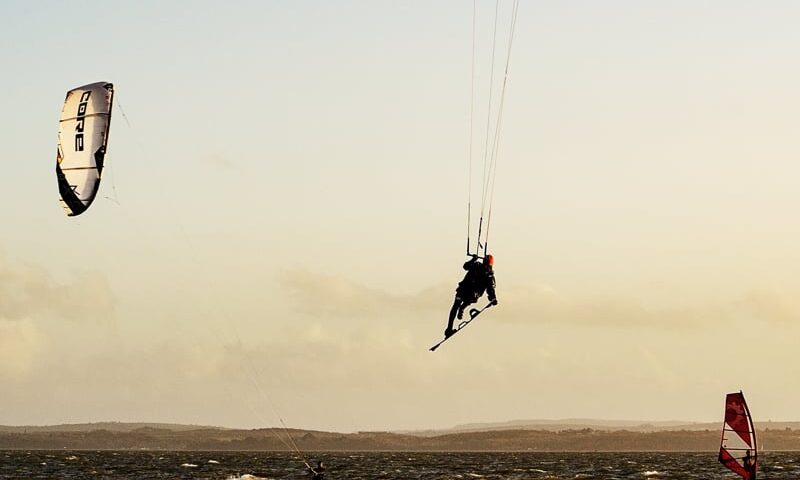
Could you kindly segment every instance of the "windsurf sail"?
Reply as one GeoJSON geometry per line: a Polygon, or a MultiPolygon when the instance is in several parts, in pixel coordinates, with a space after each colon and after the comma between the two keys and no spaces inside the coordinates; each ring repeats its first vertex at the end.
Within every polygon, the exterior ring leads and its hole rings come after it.
{"type": "Polygon", "coordinates": [[[719,453],[719,461],[729,469],[741,476],[745,480],[755,480],[757,467],[758,457],[755,428],[747,405],[742,392],[726,394],[725,415],[723,424],[721,445],[719,453]]]}
{"type": "Polygon", "coordinates": [[[67,92],[59,123],[57,161],[56,170],[61,203],[68,216],[76,216],[86,211],[93,201],[98,191],[106,154],[114,89],[112,83],[104,82],[97,82],[72,89],[67,92]]]}

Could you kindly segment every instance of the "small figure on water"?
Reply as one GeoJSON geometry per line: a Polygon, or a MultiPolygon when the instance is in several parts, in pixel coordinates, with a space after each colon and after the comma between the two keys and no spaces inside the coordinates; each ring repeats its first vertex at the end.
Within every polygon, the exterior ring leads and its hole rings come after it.
{"type": "Polygon", "coordinates": [[[492,255],[488,255],[481,261],[478,256],[473,254],[471,259],[464,263],[463,267],[467,272],[463,280],[458,284],[453,305],[450,311],[447,328],[444,333],[445,337],[453,335],[456,331],[453,327],[455,317],[462,320],[464,311],[469,305],[475,303],[486,292],[491,305],[498,305],[495,290],[496,285],[493,268],[494,260],[492,255]]]}
{"type": "Polygon", "coordinates": [[[319,461],[316,467],[308,467],[311,475],[312,475],[311,480],[324,480],[324,476],[325,474],[326,468],[323,462],[319,461]]]}

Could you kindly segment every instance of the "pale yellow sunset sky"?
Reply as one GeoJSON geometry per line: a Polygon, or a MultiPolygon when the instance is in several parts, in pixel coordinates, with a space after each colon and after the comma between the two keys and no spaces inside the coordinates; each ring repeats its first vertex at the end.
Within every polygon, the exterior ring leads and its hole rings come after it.
{"type": "MultiPolygon", "coordinates": [[[[446,427],[465,422],[569,418],[721,421],[724,393],[744,389],[756,420],[798,420],[800,311],[800,161],[800,4],[788,1],[522,1],[511,63],[491,234],[500,304],[436,352],[427,351],[441,336],[464,258],[472,6],[469,1],[283,1],[261,2],[138,2],[113,8],[90,0],[80,9],[58,2],[8,2],[0,6],[0,50],[5,98],[0,124],[5,176],[0,215],[0,424],[45,424],[102,421],[152,421],[251,427],[276,425],[278,414],[289,426],[342,431],[446,427]],[[86,214],[70,219],[61,212],[54,170],[58,116],[66,90],[95,81],[114,81],[116,96],[106,170],[98,199],[86,214]]],[[[493,4],[478,1],[478,99],[486,99],[488,43],[493,4]]]]}

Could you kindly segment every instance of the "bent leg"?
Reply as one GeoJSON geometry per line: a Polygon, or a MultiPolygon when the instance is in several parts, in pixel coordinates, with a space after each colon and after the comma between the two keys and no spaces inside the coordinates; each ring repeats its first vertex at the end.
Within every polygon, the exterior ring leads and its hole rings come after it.
{"type": "Polygon", "coordinates": [[[461,300],[457,297],[456,297],[450,311],[448,321],[448,325],[447,330],[449,331],[453,329],[454,320],[458,312],[461,311],[461,300]]]}
{"type": "Polygon", "coordinates": [[[478,299],[474,297],[468,297],[461,300],[461,304],[459,308],[458,319],[462,318],[464,310],[470,305],[475,303],[478,299]]]}

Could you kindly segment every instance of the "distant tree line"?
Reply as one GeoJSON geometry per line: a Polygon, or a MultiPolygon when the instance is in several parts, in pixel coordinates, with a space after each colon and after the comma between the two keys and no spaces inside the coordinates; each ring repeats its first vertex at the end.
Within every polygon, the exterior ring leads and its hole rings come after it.
{"type": "MultiPolygon", "coordinates": [[[[60,431],[0,432],[0,449],[136,450],[235,451],[287,451],[287,432],[301,450],[312,451],[536,451],[549,452],[574,451],[717,451],[722,433],[710,430],[691,431],[685,430],[641,433],[623,430],[611,431],[587,429],[565,430],[556,432],[541,430],[508,430],[423,436],[382,432],[363,432],[348,434],[315,431],[271,429],[243,430],[203,429],[175,431],[170,429],[145,427],[126,432],[111,431],[103,429],[79,432],[60,431]]],[[[760,447],[766,450],[800,451],[800,431],[787,428],[758,431],[760,447]]]]}

